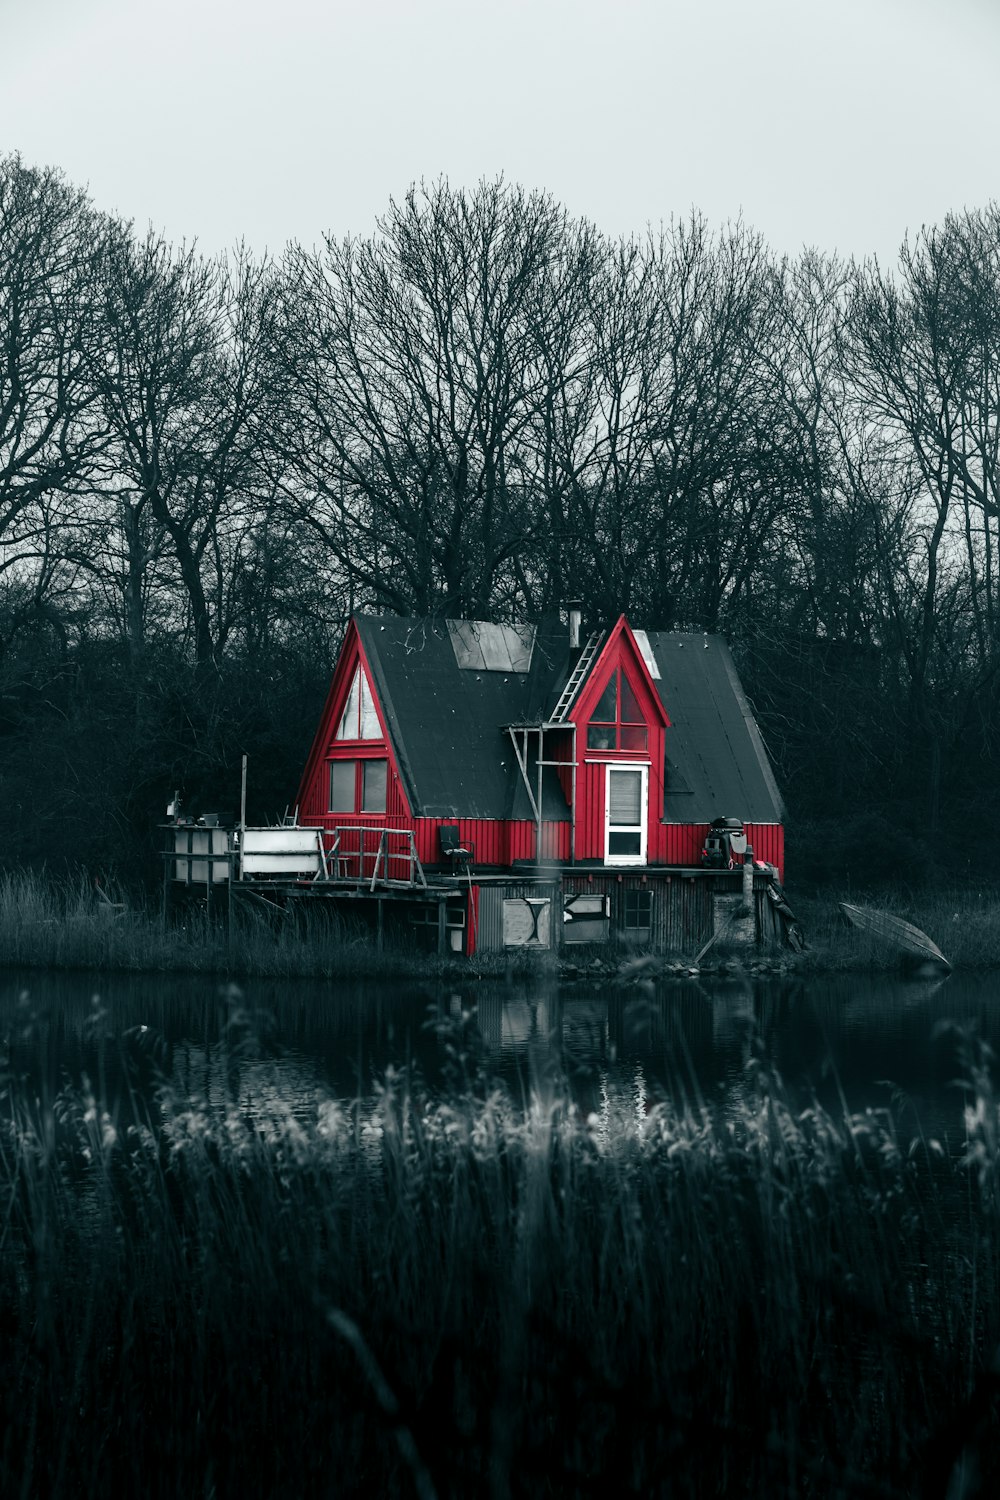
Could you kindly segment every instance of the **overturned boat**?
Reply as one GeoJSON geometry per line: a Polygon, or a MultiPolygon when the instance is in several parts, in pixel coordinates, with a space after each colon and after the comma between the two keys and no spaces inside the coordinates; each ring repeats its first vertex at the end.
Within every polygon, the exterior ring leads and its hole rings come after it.
{"type": "Polygon", "coordinates": [[[950,973],[951,965],[933,941],[922,931],[909,922],[878,909],[857,906],[841,901],[839,906],[849,924],[898,952],[907,963],[930,966],[950,973]]]}

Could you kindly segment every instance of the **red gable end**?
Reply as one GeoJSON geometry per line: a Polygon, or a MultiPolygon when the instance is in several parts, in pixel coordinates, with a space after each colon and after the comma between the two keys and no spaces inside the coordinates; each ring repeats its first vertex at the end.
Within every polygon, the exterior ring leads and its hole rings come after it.
{"type": "Polygon", "coordinates": [[[400,782],[398,763],[356,625],[351,619],[299,790],[298,805],[303,822],[331,827],[357,822],[378,825],[411,817],[406,794],[400,782]]]}
{"type": "Polygon", "coordinates": [[[663,787],[664,733],[670,723],[633,633],[622,615],[613,628],[569,712],[577,732],[577,807],[575,857],[582,860],[599,860],[609,865],[646,864],[657,857],[657,830],[663,815],[663,787]]]}

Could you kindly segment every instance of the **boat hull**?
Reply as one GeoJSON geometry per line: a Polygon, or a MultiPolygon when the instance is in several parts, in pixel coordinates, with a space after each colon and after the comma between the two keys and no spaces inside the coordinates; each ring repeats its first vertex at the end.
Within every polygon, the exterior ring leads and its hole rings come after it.
{"type": "Polygon", "coordinates": [[[858,907],[841,901],[840,908],[849,923],[858,930],[863,931],[897,951],[907,959],[931,966],[938,970],[951,971],[951,965],[933,941],[917,927],[891,914],[871,908],[858,907]]]}

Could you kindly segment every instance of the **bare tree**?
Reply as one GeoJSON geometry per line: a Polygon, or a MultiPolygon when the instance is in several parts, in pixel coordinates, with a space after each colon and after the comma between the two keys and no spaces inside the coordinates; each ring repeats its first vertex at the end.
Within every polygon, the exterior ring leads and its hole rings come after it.
{"type": "MultiPolygon", "coordinates": [[[[907,672],[911,721],[929,754],[929,821],[936,829],[940,800],[943,753],[967,725],[976,700],[1000,669],[997,634],[995,565],[1000,498],[1000,216],[994,207],[983,214],[953,216],[902,248],[896,279],[870,264],[856,271],[848,326],[849,376],[868,423],[876,428],[900,475],[890,533],[896,538],[894,550],[882,538],[884,592],[890,608],[887,626],[907,672]]],[[[872,514],[877,525],[886,512],[872,514]]]]}
{"type": "Polygon", "coordinates": [[[95,334],[93,297],[95,270],[107,228],[82,193],[66,184],[58,173],[25,168],[17,157],[0,160],[0,573],[4,574],[8,639],[26,613],[47,606],[56,588],[65,596],[77,573],[68,561],[94,478],[96,460],[106,445],[106,433],[89,378],[89,359],[95,334]]]}
{"type": "Polygon", "coordinates": [[[594,563],[610,612],[630,607],[662,625],[685,621],[717,629],[726,610],[735,610],[773,542],[784,488],[772,376],[761,351],[774,336],[769,260],[760,241],[738,225],[714,238],[700,218],[676,224],[641,247],[623,244],[611,259],[603,296],[595,309],[595,413],[575,499],[581,528],[595,539],[594,563]]]}
{"type": "Polygon", "coordinates": [[[289,421],[281,433],[291,500],[346,576],[352,594],[391,609],[476,614],[529,588],[525,561],[545,520],[534,488],[540,474],[556,485],[552,460],[539,436],[539,414],[556,385],[550,366],[564,357],[566,334],[552,323],[555,300],[548,280],[566,260],[567,219],[551,200],[497,182],[466,195],[440,183],[392,205],[373,240],[328,242],[322,255],[290,250],[274,331],[289,383],[289,421]]]}
{"type": "Polygon", "coordinates": [[[240,253],[234,263],[205,261],[190,248],[174,252],[153,232],[137,244],[124,226],[111,240],[101,266],[103,341],[92,375],[113,440],[106,486],[116,505],[128,638],[135,659],[142,654],[151,570],[168,558],[177,571],[197,664],[202,671],[214,669],[230,623],[230,584],[239,560],[239,537],[253,523],[253,504],[261,483],[259,447],[269,396],[260,307],[267,270],[240,253]]]}

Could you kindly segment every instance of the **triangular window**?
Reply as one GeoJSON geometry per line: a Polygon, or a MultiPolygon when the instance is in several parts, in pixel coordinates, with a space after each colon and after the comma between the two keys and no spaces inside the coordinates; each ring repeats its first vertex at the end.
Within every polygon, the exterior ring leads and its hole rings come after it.
{"type": "Polygon", "coordinates": [[[592,722],[613,723],[617,720],[617,696],[618,672],[616,671],[609,680],[595,708],[592,718],[592,722]]]}
{"type": "Polygon", "coordinates": [[[336,740],[379,740],[383,737],[374,702],[365,672],[359,664],[356,671],[336,735],[336,740]]]}
{"type": "Polygon", "coordinates": [[[633,687],[623,672],[620,677],[620,709],[619,718],[622,723],[637,724],[643,723],[643,717],[633,687]]]}
{"type": "Polygon", "coordinates": [[[625,672],[616,668],[605,687],[587,726],[587,749],[592,750],[608,750],[635,753],[646,753],[648,746],[648,732],[635,691],[625,672]]]}

